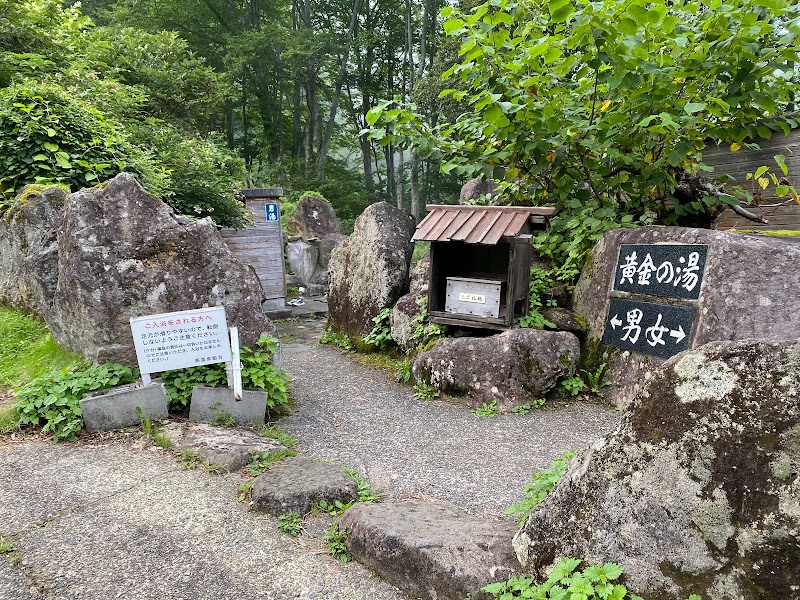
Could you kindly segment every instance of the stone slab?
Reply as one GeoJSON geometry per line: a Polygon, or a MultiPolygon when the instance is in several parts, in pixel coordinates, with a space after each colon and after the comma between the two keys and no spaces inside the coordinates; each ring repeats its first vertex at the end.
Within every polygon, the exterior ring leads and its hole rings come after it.
{"type": "Polygon", "coordinates": [[[238,425],[250,424],[261,427],[265,423],[266,403],[266,391],[243,390],[240,402],[234,399],[233,391],[227,387],[213,387],[198,386],[193,389],[191,400],[189,417],[190,421],[205,423],[219,423],[220,418],[229,416],[238,425]]]}
{"type": "Polygon", "coordinates": [[[448,503],[416,499],[403,502],[373,504],[359,503],[347,510],[340,522],[340,527],[348,530],[346,545],[356,560],[372,569],[387,581],[398,587],[414,598],[437,600],[463,600],[467,597],[477,600],[488,600],[492,597],[480,589],[490,583],[507,579],[517,573],[519,566],[512,547],[512,539],[517,529],[513,520],[503,521],[472,515],[448,503]]]}
{"type": "Polygon", "coordinates": [[[241,469],[250,462],[254,454],[262,452],[274,452],[286,448],[274,439],[261,437],[255,430],[249,428],[229,427],[218,427],[204,423],[174,422],[165,427],[164,432],[172,442],[173,448],[179,451],[185,450],[197,452],[209,464],[231,472],[241,469]]]}
{"type": "Polygon", "coordinates": [[[613,384],[604,389],[605,399],[619,406],[626,406],[663,362],[662,358],[602,345],[603,333],[607,324],[611,296],[691,307],[697,312],[688,344],[689,351],[712,341],[758,339],[778,341],[797,338],[800,334],[800,316],[791,300],[800,296],[800,276],[796,267],[800,262],[800,245],[777,238],[758,237],[723,231],[674,227],[654,228],[616,229],[608,232],[594,247],[574,292],[573,308],[586,322],[588,328],[584,354],[593,364],[586,365],[592,370],[603,362],[608,363],[605,378],[613,384]],[[703,245],[708,247],[698,300],[666,298],[639,292],[634,295],[612,290],[613,282],[623,273],[618,268],[621,247],[628,244],[703,245]]]}
{"type": "Polygon", "coordinates": [[[252,493],[253,509],[279,515],[288,512],[297,512],[303,515],[309,513],[314,502],[324,500],[330,503],[336,500],[346,503],[358,499],[358,489],[354,480],[338,465],[318,461],[305,457],[295,457],[286,459],[273,466],[270,470],[256,478],[252,493]]]}
{"type": "Polygon", "coordinates": [[[141,419],[136,409],[139,408],[143,417],[148,417],[152,419],[163,419],[168,417],[166,395],[162,383],[154,383],[148,386],[136,387],[131,385],[119,387],[100,395],[86,396],[79,401],[86,429],[91,432],[105,431],[140,425],[141,419]]]}

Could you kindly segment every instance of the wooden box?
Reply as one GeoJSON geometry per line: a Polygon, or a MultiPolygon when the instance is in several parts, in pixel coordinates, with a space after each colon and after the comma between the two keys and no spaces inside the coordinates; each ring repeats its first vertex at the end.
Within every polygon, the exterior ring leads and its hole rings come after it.
{"type": "Polygon", "coordinates": [[[501,310],[504,306],[505,281],[497,279],[491,279],[460,277],[446,277],[446,295],[445,312],[449,313],[474,316],[500,318],[501,310]]]}

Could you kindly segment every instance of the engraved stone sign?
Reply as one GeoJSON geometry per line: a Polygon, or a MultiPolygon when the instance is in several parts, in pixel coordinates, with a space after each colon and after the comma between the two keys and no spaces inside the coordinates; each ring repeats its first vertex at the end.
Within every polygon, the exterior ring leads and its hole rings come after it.
{"type": "Polygon", "coordinates": [[[613,290],[639,294],[695,300],[699,298],[707,256],[708,246],[699,244],[621,244],[613,281],[613,290]]]}
{"type": "Polygon", "coordinates": [[[628,350],[663,358],[668,358],[688,348],[696,311],[690,307],[647,302],[611,297],[605,330],[602,341],[607,344],[628,350]]]}

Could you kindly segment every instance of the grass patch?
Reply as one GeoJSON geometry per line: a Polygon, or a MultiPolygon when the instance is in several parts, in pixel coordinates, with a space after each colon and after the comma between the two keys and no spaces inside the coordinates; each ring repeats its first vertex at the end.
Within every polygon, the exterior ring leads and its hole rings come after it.
{"type": "Polygon", "coordinates": [[[0,435],[14,432],[20,428],[20,416],[14,405],[8,404],[6,405],[0,405],[0,435]]]}
{"type": "Polygon", "coordinates": [[[294,449],[297,443],[297,438],[285,432],[275,425],[268,425],[263,426],[259,434],[262,437],[276,440],[278,442],[289,449],[294,449]]]}
{"type": "Polygon", "coordinates": [[[81,356],[66,352],[59,348],[46,326],[37,319],[10,308],[0,306],[0,385],[17,388],[26,384],[38,377],[53,370],[75,367],[89,366],[81,356]]]}

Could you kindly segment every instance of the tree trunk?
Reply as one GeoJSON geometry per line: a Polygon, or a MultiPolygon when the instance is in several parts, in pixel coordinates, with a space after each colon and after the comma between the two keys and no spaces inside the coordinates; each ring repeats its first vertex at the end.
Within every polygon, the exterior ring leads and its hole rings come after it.
{"type": "Polygon", "coordinates": [[[320,179],[324,180],[325,176],[325,165],[328,149],[333,132],[344,80],[346,76],[348,63],[359,12],[361,0],[354,0],[354,3],[348,30],[345,48],[342,55],[340,65],[340,70],[331,104],[327,125],[323,131],[320,131],[321,140],[317,156],[317,174],[320,179]]]}
{"type": "Polygon", "coordinates": [[[416,222],[419,222],[420,214],[419,176],[419,155],[416,149],[413,149],[411,157],[411,212],[416,222]]]}
{"type": "Polygon", "coordinates": [[[225,109],[225,117],[226,129],[227,145],[229,149],[233,150],[235,146],[235,134],[234,111],[233,101],[229,100],[226,100],[225,109]]]}
{"type": "Polygon", "coordinates": [[[396,181],[396,199],[397,207],[401,209],[403,208],[404,196],[404,150],[400,148],[398,160],[398,165],[396,181]]]}

